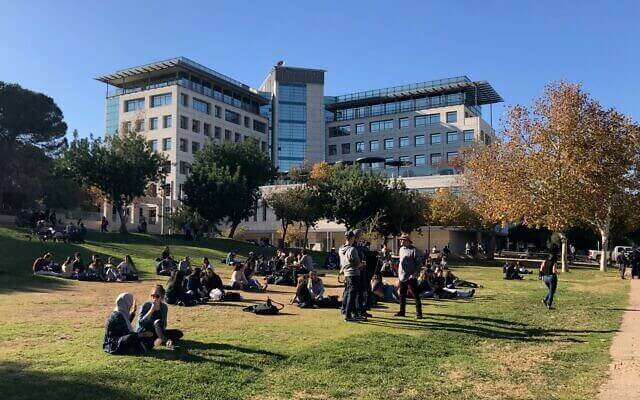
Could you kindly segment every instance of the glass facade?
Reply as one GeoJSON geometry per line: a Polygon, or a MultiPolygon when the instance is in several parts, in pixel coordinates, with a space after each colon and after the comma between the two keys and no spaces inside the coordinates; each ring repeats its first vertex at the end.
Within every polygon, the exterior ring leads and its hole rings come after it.
{"type": "Polygon", "coordinates": [[[447,143],[454,143],[458,141],[458,132],[447,132],[447,143]]]}
{"type": "Polygon", "coordinates": [[[119,96],[115,96],[107,98],[106,103],[106,135],[114,135],[118,133],[119,119],[119,96]]]}
{"type": "Polygon", "coordinates": [[[416,127],[421,126],[432,125],[440,123],[440,114],[428,114],[430,115],[416,116],[415,119],[415,125],[416,127]]]}
{"type": "Polygon", "coordinates": [[[292,167],[301,165],[305,158],[306,149],[307,127],[306,100],[307,96],[306,85],[280,82],[277,89],[278,109],[277,151],[278,167],[280,171],[289,171],[292,167]]]}
{"type": "Polygon", "coordinates": [[[165,93],[167,94],[156,95],[151,97],[151,107],[158,107],[168,105],[170,105],[172,101],[172,97],[171,93],[165,93]]]}
{"type": "Polygon", "coordinates": [[[373,133],[380,131],[389,130],[393,129],[393,120],[386,120],[382,121],[370,122],[370,132],[373,133]]]}
{"type": "Polygon", "coordinates": [[[130,112],[144,109],[145,108],[145,104],[144,98],[139,98],[141,99],[134,99],[125,101],[125,112],[130,112]]]}
{"type": "Polygon", "coordinates": [[[195,110],[208,114],[210,114],[210,104],[208,103],[195,98],[192,98],[192,108],[195,110]]]}

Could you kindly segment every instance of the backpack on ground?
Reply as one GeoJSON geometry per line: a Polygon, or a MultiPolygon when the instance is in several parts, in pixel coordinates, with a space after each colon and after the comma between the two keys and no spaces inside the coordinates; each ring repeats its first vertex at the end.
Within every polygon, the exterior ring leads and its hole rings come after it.
{"type": "Polygon", "coordinates": [[[278,315],[280,310],[284,309],[284,305],[273,301],[268,297],[266,303],[257,304],[243,308],[242,310],[246,312],[251,312],[257,315],[278,315]],[[274,303],[280,306],[280,307],[274,305],[274,303]]]}
{"type": "Polygon", "coordinates": [[[242,297],[240,293],[234,292],[224,292],[222,299],[224,301],[238,301],[242,300],[242,297]]]}

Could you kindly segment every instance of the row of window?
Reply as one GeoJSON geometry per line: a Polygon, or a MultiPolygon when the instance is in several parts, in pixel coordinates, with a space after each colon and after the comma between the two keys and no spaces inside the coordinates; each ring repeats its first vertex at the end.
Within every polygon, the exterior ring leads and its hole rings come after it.
{"type": "MultiPolygon", "coordinates": [[[[425,154],[417,154],[412,157],[410,156],[403,156],[399,157],[399,161],[406,163],[412,163],[416,167],[423,167],[427,165],[427,158],[425,154]]],[[[443,153],[431,153],[429,156],[429,165],[437,167],[443,162],[443,153]]],[[[458,158],[458,151],[452,151],[445,154],[447,161],[452,161],[458,158]]],[[[371,166],[372,169],[379,169],[385,166],[385,168],[397,168],[395,167],[386,166],[381,162],[379,163],[372,163],[371,166]]],[[[390,162],[396,160],[390,157],[385,159],[385,162],[390,162]]]]}
{"type": "MultiPolygon", "coordinates": [[[[430,125],[435,125],[440,123],[440,113],[431,114],[416,116],[414,118],[414,126],[418,127],[430,125]]],[[[394,120],[392,119],[370,122],[369,127],[369,132],[374,133],[382,131],[391,130],[394,128],[394,120]]],[[[351,134],[351,125],[342,125],[344,126],[329,127],[329,137],[334,137],[347,136],[351,134]]],[[[446,123],[455,123],[458,121],[457,116],[457,111],[451,111],[446,113],[446,123]]],[[[400,129],[409,127],[409,117],[398,118],[398,126],[400,129]]],[[[359,123],[355,125],[355,131],[356,135],[365,133],[365,123],[359,123]]]]}
{"type": "MultiPolygon", "coordinates": [[[[179,142],[179,150],[183,152],[189,152],[189,140],[180,137],[179,142]]],[[[172,138],[164,138],[162,141],[162,151],[168,151],[172,149],[172,138]]],[[[191,143],[191,153],[195,154],[199,151],[201,146],[199,142],[193,141],[191,143]]],[[[253,139],[235,132],[234,139],[235,142],[239,142],[242,140],[247,141],[245,140],[253,139]]],[[[158,140],[149,140],[149,145],[153,151],[158,151],[158,140]]],[[[229,130],[225,130],[225,140],[232,140],[232,132],[229,130]]],[[[220,128],[216,126],[216,138],[221,140],[220,128]]],[[[266,151],[267,147],[267,143],[261,140],[261,150],[266,151]]]]}
{"type": "MultiPolygon", "coordinates": [[[[459,132],[448,132],[446,135],[446,141],[448,144],[453,143],[457,143],[459,140],[459,132]]],[[[442,144],[442,133],[435,133],[430,135],[429,134],[430,144],[433,145],[442,144]]],[[[398,138],[398,148],[405,148],[410,146],[410,138],[407,136],[398,138]]],[[[470,142],[474,140],[474,130],[465,130],[463,133],[463,142],[470,142]]],[[[413,137],[413,142],[416,147],[425,145],[425,135],[417,135],[413,137]]],[[[393,149],[395,145],[395,138],[386,138],[383,142],[384,149],[387,150],[393,149]]],[[[354,143],[355,151],[357,154],[365,151],[365,141],[360,141],[354,143]]],[[[369,151],[379,151],[380,140],[371,140],[369,143],[369,151]]],[[[350,154],[351,148],[350,142],[341,144],[342,154],[350,154]]],[[[337,145],[333,144],[329,146],[329,155],[337,155],[337,145]]]]}

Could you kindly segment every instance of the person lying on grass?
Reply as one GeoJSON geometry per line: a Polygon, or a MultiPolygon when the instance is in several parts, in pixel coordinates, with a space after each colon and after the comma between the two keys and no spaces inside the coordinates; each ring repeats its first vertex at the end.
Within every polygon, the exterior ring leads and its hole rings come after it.
{"type": "Polygon", "coordinates": [[[445,283],[446,287],[451,288],[462,287],[477,288],[481,286],[471,281],[463,280],[454,275],[449,269],[445,269],[444,271],[445,283]]]}
{"type": "Polygon", "coordinates": [[[448,299],[467,299],[473,297],[475,290],[467,291],[446,287],[446,280],[442,269],[437,269],[435,273],[430,270],[422,270],[418,282],[418,290],[421,298],[448,299]]]}
{"type": "Polygon", "coordinates": [[[146,348],[150,349],[156,346],[164,345],[168,349],[174,349],[174,342],[183,337],[182,331],[175,329],[167,329],[168,306],[162,301],[165,294],[164,288],[160,285],[156,285],[152,290],[150,294],[151,300],[144,303],[140,309],[139,313],[138,326],[136,331],[143,334],[142,342],[146,348]],[[151,335],[147,335],[150,331],[151,335]]]}
{"type": "Polygon", "coordinates": [[[130,293],[120,293],[116,299],[116,305],[114,309],[107,319],[105,325],[105,333],[103,341],[103,349],[106,353],[114,355],[133,355],[146,353],[147,349],[142,339],[153,337],[153,333],[149,331],[138,333],[133,330],[131,323],[135,317],[135,301],[134,296],[130,293]]]}
{"type": "Polygon", "coordinates": [[[381,273],[375,275],[371,281],[372,292],[376,299],[380,302],[399,302],[399,295],[395,286],[390,284],[384,283],[383,279],[381,273]]]}

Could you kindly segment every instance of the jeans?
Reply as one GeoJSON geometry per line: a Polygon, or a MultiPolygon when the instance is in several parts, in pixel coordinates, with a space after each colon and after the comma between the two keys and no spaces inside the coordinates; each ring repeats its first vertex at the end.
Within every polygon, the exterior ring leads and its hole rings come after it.
{"type": "Polygon", "coordinates": [[[400,295],[400,309],[399,313],[404,315],[406,308],[406,301],[408,288],[411,287],[412,292],[416,305],[416,313],[418,316],[422,316],[422,307],[419,293],[417,280],[415,278],[411,278],[406,281],[400,281],[400,285],[399,289],[400,295]]]}
{"type": "Polygon", "coordinates": [[[627,266],[626,264],[621,264],[617,267],[619,268],[620,276],[623,280],[624,278],[627,266]]]}
{"type": "Polygon", "coordinates": [[[361,287],[360,280],[360,276],[349,276],[345,278],[345,287],[342,305],[342,313],[345,318],[349,318],[362,315],[360,299],[361,287]]]}
{"type": "Polygon", "coordinates": [[[557,275],[544,275],[543,280],[545,284],[548,288],[548,292],[544,299],[546,303],[549,307],[551,307],[553,300],[553,298],[557,288],[557,275]]]}

